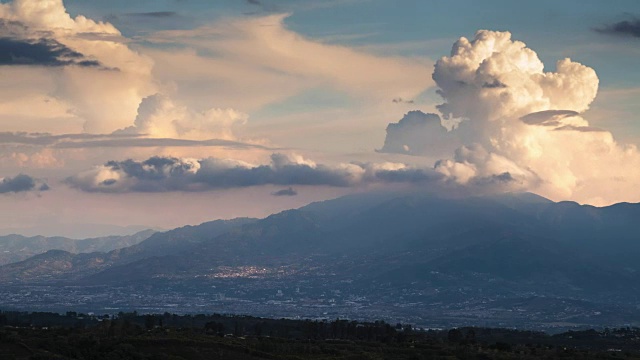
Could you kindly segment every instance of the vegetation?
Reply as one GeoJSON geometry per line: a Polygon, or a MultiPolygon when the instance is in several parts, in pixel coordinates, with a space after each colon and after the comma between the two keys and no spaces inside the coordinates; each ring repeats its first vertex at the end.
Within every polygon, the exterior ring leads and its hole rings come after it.
{"type": "Polygon", "coordinates": [[[544,333],[504,329],[466,328],[446,330],[425,330],[402,324],[393,325],[383,322],[360,322],[343,320],[325,321],[256,318],[247,316],[209,315],[193,315],[121,313],[115,316],[81,314],[70,312],[64,314],[48,313],[0,312],[0,359],[256,359],[538,359],[640,359],[640,329],[632,328],[598,331],[569,332],[551,336],[544,333]]]}

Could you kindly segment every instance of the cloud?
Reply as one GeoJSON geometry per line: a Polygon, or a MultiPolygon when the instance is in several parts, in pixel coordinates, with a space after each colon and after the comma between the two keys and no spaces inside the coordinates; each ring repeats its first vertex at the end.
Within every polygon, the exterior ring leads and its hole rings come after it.
{"type": "Polygon", "coordinates": [[[143,99],[138,109],[138,113],[133,126],[115,132],[115,134],[142,134],[157,138],[196,139],[209,139],[216,138],[230,140],[235,138],[232,132],[232,126],[246,123],[248,115],[229,108],[225,109],[214,108],[201,112],[195,112],[184,106],[177,105],[169,98],[161,94],[156,94],[143,99]]]}
{"type": "Polygon", "coordinates": [[[393,101],[391,102],[395,103],[412,104],[414,103],[414,100],[406,100],[400,97],[398,97],[391,100],[393,101]]]}
{"type": "Polygon", "coordinates": [[[523,122],[529,125],[557,126],[560,124],[562,124],[565,119],[573,117],[578,117],[579,113],[575,111],[571,110],[546,110],[544,111],[540,111],[528,114],[520,118],[523,122]]]}
{"type": "Polygon", "coordinates": [[[147,138],[145,134],[119,132],[112,134],[88,134],[84,133],[76,134],[63,134],[55,135],[47,133],[5,132],[0,132],[0,145],[28,146],[61,149],[106,148],[123,147],[121,148],[138,147],[221,147],[243,149],[251,149],[276,150],[276,149],[261,145],[221,139],[194,140],[169,138],[147,138]]]}
{"type": "Polygon", "coordinates": [[[459,123],[449,133],[444,130],[433,115],[415,113],[396,124],[389,125],[383,151],[405,153],[429,154],[432,149],[431,144],[444,141],[459,144],[453,155],[449,155],[436,162],[434,169],[450,182],[464,187],[532,191],[556,200],[572,200],[600,205],[623,201],[640,201],[640,195],[636,188],[640,180],[640,154],[636,146],[619,144],[610,132],[592,127],[581,113],[588,109],[598,90],[598,77],[593,69],[568,59],[558,60],[555,71],[547,71],[535,52],[519,41],[512,40],[509,32],[477,31],[473,39],[461,38],[454,44],[451,54],[437,61],[432,75],[445,102],[437,107],[445,120],[459,123]]]}
{"type": "Polygon", "coordinates": [[[380,164],[362,163],[329,165],[319,164],[296,155],[276,154],[271,155],[271,163],[255,165],[236,160],[209,158],[200,159],[164,157],[153,157],[143,161],[128,160],[107,162],[103,165],[67,178],[65,182],[71,187],[88,192],[122,193],[135,192],[205,191],[219,189],[239,188],[264,185],[352,187],[375,183],[386,183],[397,182],[408,183],[437,182],[442,176],[430,169],[411,168],[403,164],[386,163],[380,164]]]}
{"type": "Polygon", "coordinates": [[[30,176],[24,174],[20,174],[12,178],[10,177],[0,178],[0,194],[13,193],[25,192],[32,191],[36,190],[36,186],[38,186],[37,191],[46,191],[50,189],[46,183],[41,183],[36,179],[30,176]]]}
{"type": "Polygon", "coordinates": [[[618,36],[633,37],[640,37],[640,19],[636,17],[629,20],[625,20],[593,29],[597,32],[605,34],[618,36]]]}
{"type": "Polygon", "coordinates": [[[89,59],[79,52],[75,51],[59,42],[53,38],[46,36],[50,33],[42,32],[38,38],[20,36],[20,34],[26,35],[27,29],[23,24],[15,21],[6,21],[0,19],[0,65],[17,65],[46,66],[57,67],[64,66],[101,67],[100,63],[93,59],[89,59]]]}
{"type": "Polygon", "coordinates": [[[410,111],[397,123],[392,123],[387,126],[384,146],[377,152],[439,157],[446,156],[461,145],[456,133],[450,133],[441,123],[441,119],[437,114],[425,113],[418,111],[410,111]]]}
{"type": "Polygon", "coordinates": [[[330,44],[300,35],[286,27],[285,20],[291,14],[275,14],[266,16],[255,16],[222,20],[196,29],[160,31],[148,35],[143,40],[161,46],[171,45],[171,51],[158,48],[146,50],[156,62],[155,72],[161,80],[175,83],[181,96],[180,100],[193,106],[203,107],[213,101],[246,111],[257,109],[267,104],[284,100],[303,91],[320,88],[344,93],[351,97],[385,102],[394,98],[413,99],[434,84],[429,77],[432,64],[428,60],[406,57],[379,56],[344,46],[330,44]]]}
{"type": "Polygon", "coordinates": [[[270,194],[273,196],[278,196],[276,197],[283,196],[294,196],[298,195],[297,191],[292,188],[293,187],[288,187],[288,188],[276,191],[270,194]]]}
{"type": "Polygon", "coordinates": [[[128,13],[124,15],[135,17],[159,18],[169,18],[178,16],[178,12],[168,11],[158,11],[154,12],[144,12],[128,13]]]}
{"type": "Polygon", "coordinates": [[[68,132],[73,125],[76,131],[82,130],[95,133],[108,133],[131,124],[141,99],[157,91],[157,84],[151,76],[152,61],[130,48],[118,30],[112,24],[92,20],[81,15],[73,17],[68,14],[61,0],[16,0],[0,4],[0,45],[2,49],[0,59],[3,64],[24,65],[14,66],[3,73],[3,80],[9,85],[18,84],[22,90],[18,93],[11,87],[11,95],[0,94],[0,119],[19,119],[33,127],[51,131],[60,131],[61,125],[65,125],[68,132]],[[27,113],[23,112],[25,107],[31,110],[27,113]],[[79,123],[82,129],[76,129],[79,123]]]}

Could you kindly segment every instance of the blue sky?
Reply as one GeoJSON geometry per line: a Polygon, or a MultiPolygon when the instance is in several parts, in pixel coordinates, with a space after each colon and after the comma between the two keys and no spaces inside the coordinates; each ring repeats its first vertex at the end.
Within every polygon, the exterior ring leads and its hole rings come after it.
{"type": "Polygon", "coordinates": [[[113,15],[121,17],[113,21],[126,35],[133,36],[149,31],[171,28],[190,28],[212,22],[220,18],[252,15],[272,12],[293,14],[285,20],[287,27],[296,32],[309,37],[352,46],[389,45],[388,52],[409,55],[429,56],[435,59],[449,52],[452,41],[461,36],[469,36],[479,29],[509,31],[535,49],[546,64],[552,64],[561,56],[569,56],[596,68],[604,86],[634,86],[640,79],[640,73],[630,71],[636,62],[637,54],[634,50],[624,51],[625,47],[638,48],[634,42],[596,33],[592,29],[640,15],[640,3],[633,0],[621,0],[613,2],[598,0],[537,1],[517,2],[504,0],[482,1],[455,0],[425,1],[340,0],[317,1],[261,1],[262,6],[239,0],[208,1],[204,0],[126,1],[69,0],[65,2],[70,14],[86,14],[98,19],[113,19],[113,15]],[[145,12],[175,12],[180,16],[142,20],[121,15],[145,12]],[[408,44],[402,47],[392,45],[408,44]]]}
{"type": "Polygon", "coordinates": [[[507,191],[531,191],[555,200],[570,200],[598,205],[640,200],[635,187],[640,179],[640,85],[637,63],[640,56],[640,1],[407,1],[351,0],[302,1],[238,0],[209,1],[183,0],[4,0],[0,6],[0,152],[0,210],[11,215],[0,221],[0,230],[53,232],[54,225],[82,223],[119,225],[173,226],[235,216],[259,216],[352,192],[401,187],[427,187],[470,194],[507,191]],[[183,208],[178,215],[153,212],[153,208],[183,208]],[[293,196],[271,196],[291,186],[293,196]]]}

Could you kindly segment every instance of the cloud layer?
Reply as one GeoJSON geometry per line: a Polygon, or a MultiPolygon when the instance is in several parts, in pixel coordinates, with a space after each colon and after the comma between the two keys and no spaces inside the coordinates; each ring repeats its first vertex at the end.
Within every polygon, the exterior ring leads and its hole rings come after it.
{"type": "Polygon", "coordinates": [[[431,63],[425,60],[404,57],[379,56],[343,46],[329,44],[305,37],[287,28],[285,21],[290,14],[274,14],[231,19],[194,29],[161,31],[148,35],[146,40],[160,46],[172,45],[172,51],[155,50],[149,52],[156,62],[156,73],[159,78],[176,84],[185,96],[183,101],[202,106],[213,101],[246,111],[255,110],[267,104],[281,101],[306,90],[322,88],[341,92],[352,97],[388,101],[395,98],[412,99],[434,84],[429,77],[431,63]]]}
{"type": "MultiPolygon", "coordinates": [[[[88,192],[122,193],[129,192],[205,191],[215,189],[223,189],[267,185],[298,185],[344,187],[358,186],[374,183],[389,183],[393,182],[412,183],[436,182],[442,176],[432,170],[411,168],[403,164],[390,163],[374,164],[365,163],[328,165],[320,164],[296,155],[272,154],[270,164],[257,165],[235,160],[210,158],[200,159],[161,157],[153,157],[143,161],[128,160],[124,161],[111,161],[103,165],[68,178],[65,182],[71,187],[88,192]]],[[[293,195],[293,188],[287,190],[276,195],[293,195]]]]}

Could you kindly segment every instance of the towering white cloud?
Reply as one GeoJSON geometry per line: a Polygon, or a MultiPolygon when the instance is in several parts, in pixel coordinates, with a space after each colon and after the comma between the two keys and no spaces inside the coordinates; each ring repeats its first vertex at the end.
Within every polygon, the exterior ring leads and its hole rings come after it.
{"type": "Polygon", "coordinates": [[[436,64],[433,77],[445,102],[437,107],[446,119],[462,119],[467,131],[461,138],[466,145],[457,150],[453,158],[439,161],[434,168],[453,181],[462,184],[495,180],[501,181],[511,189],[531,190],[558,200],[570,199],[595,204],[605,204],[622,201],[640,201],[640,193],[635,189],[640,181],[640,155],[635,146],[618,144],[610,132],[594,128],[579,114],[588,109],[598,90],[598,79],[593,69],[567,59],[557,61],[555,72],[546,72],[536,53],[519,41],[513,41],[509,32],[477,31],[474,40],[462,38],[455,43],[450,56],[441,58],[436,64]]]}
{"type": "MultiPolygon", "coordinates": [[[[31,116],[28,120],[42,131],[78,131],[78,125],[88,132],[110,132],[130,124],[142,99],[156,91],[157,85],[151,76],[153,63],[150,59],[132,50],[116,28],[109,23],[95,21],[80,15],[73,18],[67,13],[62,0],[16,0],[0,5],[0,35],[5,41],[6,46],[19,43],[31,47],[30,58],[17,59],[23,61],[13,64],[4,61],[4,65],[23,65],[19,71],[3,68],[3,80],[18,86],[18,78],[32,85],[24,89],[19,99],[11,98],[4,104],[0,99],[0,114],[9,120],[13,116],[25,117],[24,107],[11,107],[18,100],[30,109],[31,116]]],[[[7,124],[11,130],[26,130],[13,128],[17,124],[7,124]]]]}

